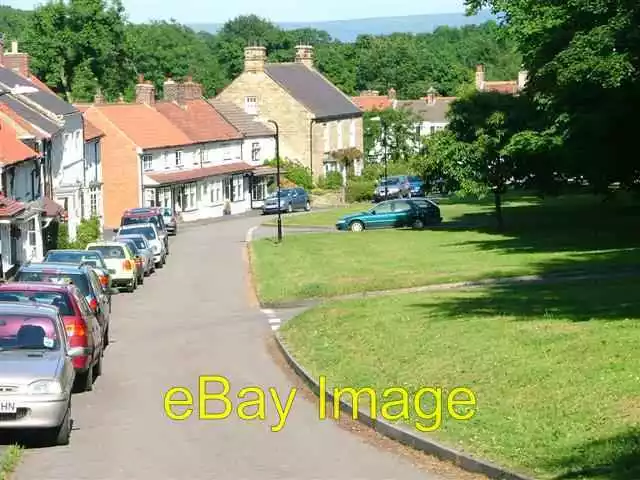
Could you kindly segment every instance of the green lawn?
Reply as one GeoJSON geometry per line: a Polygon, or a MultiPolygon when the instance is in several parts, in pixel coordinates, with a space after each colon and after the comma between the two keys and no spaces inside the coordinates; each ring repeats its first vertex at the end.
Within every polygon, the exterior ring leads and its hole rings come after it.
{"type": "Polygon", "coordinates": [[[7,447],[0,453],[0,480],[8,480],[11,474],[17,466],[21,458],[22,454],[22,448],[16,445],[12,445],[7,447]]]}
{"type": "MultiPolygon", "coordinates": [[[[640,307],[637,281],[611,281],[605,282],[578,282],[551,286],[506,286],[432,294],[413,294],[354,301],[334,302],[307,312],[283,326],[280,331],[295,357],[316,377],[326,375],[329,387],[372,387],[380,394],[386,387],[401,386],[413,393],[422,386],[442,387],[446,391],[464,385],[476,394],[477,408],[474,418],[459,422],[444,415],[440,430],[424,434],[502,465],[543,479],[636,480],[640,477],[640,307]]],[[[429,424],[413,415],[408,422],[412,426],[416,420],[429,424]]]]}
{"type": "MultiPolygon", "coordinates": [[[[569,271],[580,269],[594,270],[622,267],[640,267],[640,209],[635,205],[622,202],[605,204],[591,197],[572,196],[543,201],[530,197],[515,199],[505,204],[506,231],[497,233],[490,203],[442,203],[441,208],[445,221],[441,227],[426,231],[388,230],[353,233],[288,234],[280,246],[268,238],[252,242],[252,264],[259,296],[265,303],[351,293],[493,277],[569,271]]],[[[328,219],[340,214],[328,211],[302,215],[300,219],[316,216],[330,223],[328,219]]]]}
{"type": "MultiPolygon", "coordinates": [[[[340,217],[351,213],[363,211],[372,207],[372,203],[355,203],[342,207],[322,209],[306,213],[294,214],[290,215],[286,214],[282,216],[284,226],[335,226],[336,220],[340,217]]],[[[270,215],[265,217],[262,225],[276,225],[276,215],[270,215]]]]}

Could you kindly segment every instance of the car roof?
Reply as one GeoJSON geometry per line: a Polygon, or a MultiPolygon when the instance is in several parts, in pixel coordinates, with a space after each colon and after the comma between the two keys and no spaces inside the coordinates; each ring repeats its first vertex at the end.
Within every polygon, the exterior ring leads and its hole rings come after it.
{"type": "Polygon", "coordinates": [[[87,247],[92,246],[105,246],[109,247],[118,246],[122,246],[122,243],[117,241],[101,241],[99,242],[92,242],[87,245],[87,247]]]}
{"type": "Polygon", "coordinates": [[[161,215],[161,212],[157,210],[147,210],[143,211],[125,211],[122,216],[125,218],[138,218],[153,217],[159,215],[161,215]]]}
{"type": "Polygon", "coordinates": [[[138,224],[134,224],[121,226],[119,231],[126,230],[134,228],[147,227],[156,228],[154,224],[152,223],[142,223],[138,224]]]}
{"type": "Polygon", "coordinates": [[[97,255],[101,256],[102,254],[100,252],[96,251],[90,251],[79,249],[53,249],[46,252],[45,256],[51,253],[63,252],[66,253],[87,255],[88,254],[97,255]]]}
{"type": "Polygon", "coordinates": [[[17,314],[20,315],[30,315],[47,314],[55,318],[58,316],[58,307],[50,305],[45,305],[41,303],[31,302],[0,302],[0,314],[5,315],[17,314]]]}
{"type": "Polygon", "coordinates": [[[132,233],[134,234],[116,235],[115,240],[116,238],[116,240],[120,238],[129,239],[134,239],[136,238],[146,240],[146,238],[144,235],[137,233],[132,233]]]}
{"type": "Polygon", "coordinates": [[[49,282],[9,282],[11,283],[0,284],[0,292],[5,291],[13,291],[17,290],[24,291],[35,291],[58,292],[60,293],[69,292],[73,285],[51,283],[49,282]]]}
{"type": "Polygon", "coordinates": [[[90,267],[88,265],[80,264],[74,264],[58,262],[44,262],[42,263],[34,263],[22,266],[19,270],[25,271],[36,272],[40,272],[46,270],[53,271],[57,271],[67,273],[76,273],[80,270],[83,270],[90,267]]]}

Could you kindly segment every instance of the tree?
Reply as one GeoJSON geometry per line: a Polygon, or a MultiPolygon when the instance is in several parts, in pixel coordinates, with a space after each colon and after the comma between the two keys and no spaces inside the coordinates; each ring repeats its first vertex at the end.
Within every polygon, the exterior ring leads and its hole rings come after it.
{"type": "Polygon", "coordinates": [[[460,172],[465,174],[460,184],[468,190],[475,190],[479,187],[488,188],[494,196],[496,218],[499,229],[503,229],[502,198],[509,184],[517,173],[517,157],[513,155],[509,149],[513,135],[526,129],[530,120],[529,115],[531,111],[527,98],[523,96],[515,96],[494,92],[477,92],[452,102],[448,117],[450,121],[448,127],[459,141],[470,145],[475,152],[466,158],[468,162],[460,172]]]}
{"type": "Polygon", "coordinates": [[[386,146],[387,161],[394,163],[401,163],[409,161],[419,147],[419,139],[417,135],[415,126],[420,120],[414,112],[408,109],[388,109],[365,112],[363,123],[364,148],[368,155],[384,156],[386,146]]]}

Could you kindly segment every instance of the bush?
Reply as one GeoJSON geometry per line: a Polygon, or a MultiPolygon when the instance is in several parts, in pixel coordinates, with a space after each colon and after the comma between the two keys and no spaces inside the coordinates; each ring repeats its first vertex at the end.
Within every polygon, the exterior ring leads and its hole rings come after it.
{"type": "MultiPolygon", "coordinates": [[[[298,163],[281,159],[280,164],[281,169],[285,171],[283,176],[292,184],[304,188],[309,192],[313,187],[313,178],[311,170],[298,163]]],[[[275,167],[276,165],[276,160],[270,160],[264,164],[275,167]]]]}
{"type": "Polygon", "coordinates": [[[320,178],[318,182],[318,188],[335,191],[342,189],[343,180],[342,175],[336,171],[332,171],[325,176],[320,178]]]}
{"type": "Polygon", "coordinates": [[[346,198],[345,198],[348,203],[358,202],[371,201],[373,197],[373,192],[375,188],[375,182],[371,180],[362,180],[358,181],[355,181],[348,183],[346,191],[346,198]]]}
{"type": "Polygon", "coordinates": [[[70,248],[69,236],[68,225],[67,223],[60,222],[58,226],[57,235],[55,240],[55,244],[54,249],[66,249],[70,248]]]}
{"type": "Polygon", "coordinates": [[[91,219],[81,221],[77,229],[76,235],[76,239],[73,243],[73,248],[83,249],[90,243],[98,240],[101,236],[100,220],[96,217],[89,218],[91,219]]]}

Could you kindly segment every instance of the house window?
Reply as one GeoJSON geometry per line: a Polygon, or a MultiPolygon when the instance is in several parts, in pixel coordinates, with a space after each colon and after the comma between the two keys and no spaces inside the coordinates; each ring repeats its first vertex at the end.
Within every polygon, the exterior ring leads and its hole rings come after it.
{"type": "Polygon", "coordinates": [[[324,152],[329,152],[331,149],[331,138],[329,124],[325,123],[324,126],[324,152]]]}
{"type": "Polygon", "coordinates": [[[231,148],[227,145],[224,146],[223,157],[223,161],[226,162],[231,162],[232,160],[232,155],[231,148]]]}
{"type": "Polygon", "coordinates": [[[223,180],[223,191],[224,199],[225,201],[230,200],[232,200],[233,196],[232,185],[232,181],[231,177],[225,177],[223,180]]]}
{"type": "Polygon", "coordinates": [[[175,163],[176,167],[182,167],[183,165],[182,154],[183,152],[178,150],[178,151],[175,152],[175,163]]]}
{"type": "Polygon", "coordinates": [[[343,148],[343,122],[339,120],[336,124],[337,132],[337,149],[339,150],[343,148]]]}
{"type": "Polygon", "coordinates": [[[415,132],[416,136],[420,136],[421,134],[421,126],[418,122],[415,127],[415,132]]]}
{"type": "Polygon", "coordinates": [[[199,152],[199,162],[203,164],[208,162],[208,150],[203,148],[199,152]]]}
{"type": "Polygon", "coordinates": [[[164,187],[157,190],[158,206],[168,207],[172,207],[172,195],[170,187],[164,187]]]}
{"type": "Polygon", "coordinates": [[[349,146],[352,147],[356,147],[356,123],[355,119],[352,119],[350,123],[349,138],[349,146]]]}
{"type": "Polygon", "coordinates": [[[432,125],[431,127],[430,125],[430,133],[432,134],[436,131],[436,127],[432,125]]]}
{"type": "Polygon", "coordinates": [[[257,115],[258,113],[258,109],[257,98],[254,96],[248,96],[246,97],[245,98],[245,112],[250,115],[257,115]]]}
{"type": "Polygon", "coordinates": [[[29,246],[35,248],[37,239],[36,234],[36,226],[35,219],[31,219],[28,223],[28,238],[29,246]]]}
{"type": "Polygon", "coordinates": [[[251,158],[253,162],[257,162],[260,161],[260,152],[261,148],[259,142],[254,142],[252,143],[251,152],[251,158]]]}
{"type": "Polygon", "coordinates": [[[164,151],[162,155],[163,159],[164,167],[165,169],[169,169],[171,165],[170,166],[169,152],[164,151]]]}
{"type": "Polygon", "coordinates": [[[233,201],[241,201],[245,200],[244,181],[244,175],[237,175],[233,177],[233,201]]]}
{"type": "Polygon", "coordinates": [[[149,171],[153,169],[153,162],[152,155],[150,154],[145,154],[142,156],[143,166],[143,170],[145,171],[149,171]]]}
{"type": "Polygon", "coordinates": [[[90,216],[93,217],[97,217],[98,215],[98,193],[97,189],[93,188],[92,188],[90,192],[90,216]]]}
{"type": "Polygon", "coordinates": [[[197,208],[196,197],[196,190],[197,183],[191,183],[184,186],[182,190],[182,207],[183,211],[194,210],[197,208]]]}
{"type": "Polygon", "coordinates": [[[259,201],[264,200],[266,189],[266,177],[254,177],[252,182],[251,195],[253,201],[259,201]]]}
{"type": "Polygon", "coordinates": [[[209,186],[210,204],[219,204],[222,199],[222,182],[219,180],[214,180],[210,182],[209,186]]]}
{"type": "Polygon", "coordinates": [[[151,207],[155,206],[155,199],[156,201],[155,195],[155,191],[152,189],[145,189],[145,205],[149,207],[151,207]]]}

